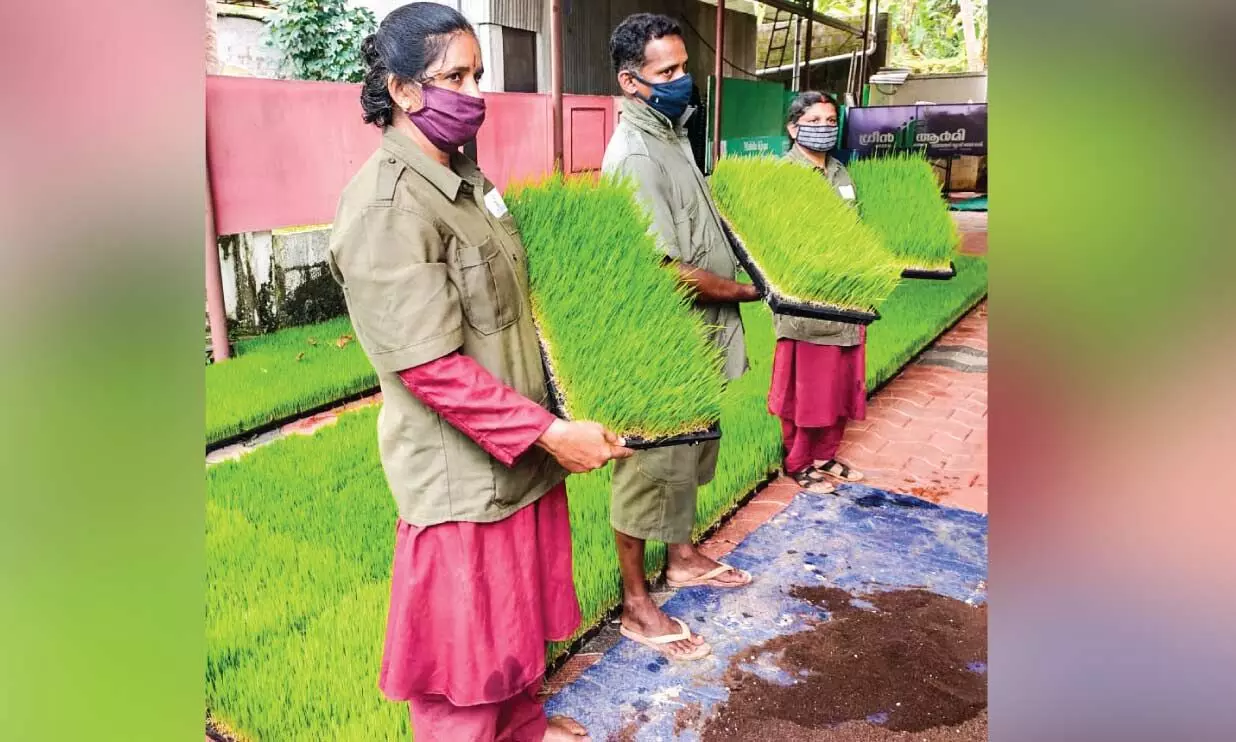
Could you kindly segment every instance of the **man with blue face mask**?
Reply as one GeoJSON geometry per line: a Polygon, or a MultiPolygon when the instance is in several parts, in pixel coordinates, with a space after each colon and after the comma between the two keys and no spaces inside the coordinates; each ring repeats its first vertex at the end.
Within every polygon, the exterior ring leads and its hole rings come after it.
{"type": "MultiPolygon", "coordinates": [[[[761,298],[753,286],[736,282],[736,262],[707,185],[694,160],[684,126],[695,112],[689,105],[694,81],[686,69],[688,58],[680,26],[668,17],[644,13],[630,16],[613,31],[610,47],[615,74],[624,96],[620,120],[604,156],[603,171],[629,176],[638,188],[637,197],[651,217],[658,245],[695,297],[695,307],[725,355],[726,378],[738,378],[747,368],[739,303],[761,298]]],[[[672,587],[706,585],[721,588],[744,587],[751,575],[708,558],[691,544],[697,489],[714,478],[719,442],[712,442],[640,451],[614,468],[611,512],[624,588],[621,634],[677,661],[701,659],[711,651],[708,644],[679,619],[667,616],[652,600],[644,580],[644,550],[647,539],[666,542],[668,554],[667,579],[672,587]]]]}

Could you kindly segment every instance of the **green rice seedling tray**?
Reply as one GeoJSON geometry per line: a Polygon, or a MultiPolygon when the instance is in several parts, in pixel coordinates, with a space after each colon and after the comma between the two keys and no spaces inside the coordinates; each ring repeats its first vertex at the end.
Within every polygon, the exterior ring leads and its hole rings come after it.
{"type": "Polygon", "coordinates": [[[903,270],[902,274],[902,278],[917,279],[948,280],[957,275],[956,267],[954,262],[950,261],[948,269],[944,270],[933,270],[909,268],[903,270]]]}
{"type": "Polygon", "coordinates": [[[748,252],[727,219],[722,218],[722,226],[739,263],[751,278],[753,283],[760,291],[769,307],[777,314],[868,325],[880,318],[879,310],[862,311],[791,299],[780,295],[748,252]]]}
{"type": "MultiPolygon", "coordinates": [[[[705,429],[663,437],[651,438],[628,436],[624,437],[624,447],[634,450],[642,450],[663,447],[696,444],[707,441],[721,439],[721,433],[719,422],[705,429]]],[[[555,377],[545,344],[539,342],[549,398],[550,411],[559,417],[569,420],[565,400],[555,377]]]]}
{"type": "Polygon", "coordinates": [[[505,196],[527,252],[531,312],[538,336],[541,357],[560,418],[596,422],[642,448],[716,438],[725,386],[724,351],[713,342],[711,330],[694,307],[693,297],[674,269],[666,267],[651,228],[651,217],[639,206],[633,182],[606,175],[599,180],[555,175],[535,183],[511,185],[505,196]]]}

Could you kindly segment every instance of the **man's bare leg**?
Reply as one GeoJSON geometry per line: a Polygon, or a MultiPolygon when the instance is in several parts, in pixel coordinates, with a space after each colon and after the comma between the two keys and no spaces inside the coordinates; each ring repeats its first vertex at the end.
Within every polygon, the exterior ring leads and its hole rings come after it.
{"type": "MultiPolygon", "coordinates": [[[[681,633],[681,627],[657,606],[648,591],[644,571],[645,541],[616,531],[615,536],[623,585],[623,598],[621,622],[628,629],[651,638],[681,633]]],[[[688,654],[704,642],[703,638],[693,634],[690,639],[679,640],[665,645],[666,651],[675,655],[688,654]]]]}
{"type": "MultiPolygon", "coordinates": [[[[685,544],[667,544],[668,561],[666,577],[677,582],[684,582],[698,577],[720,566],[718,562],[706,556],[694,545],[690,543],[685,544]]],[[[735,569],[721,573],[714,579],[719,582],[734,584],[743,584],[747,579],[735,569]]]]}

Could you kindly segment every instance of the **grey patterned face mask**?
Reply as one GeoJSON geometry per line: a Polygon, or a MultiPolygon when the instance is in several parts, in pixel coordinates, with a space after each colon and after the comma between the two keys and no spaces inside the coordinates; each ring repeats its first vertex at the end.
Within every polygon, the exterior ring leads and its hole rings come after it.
{"type": "Polygon", "coordinates": [[[838,126],[825,124],[804,124],[799,126],[796,142],[806,149],[818,152],[828,152],[836,146],[838,137],[838,126]]]}

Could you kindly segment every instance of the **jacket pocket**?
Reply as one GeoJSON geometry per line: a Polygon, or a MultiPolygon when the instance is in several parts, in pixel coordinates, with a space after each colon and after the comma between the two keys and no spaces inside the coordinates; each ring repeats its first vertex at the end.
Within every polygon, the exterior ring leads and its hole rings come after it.
{"type": "Polygon", "coordinates": [[[510,259],[502,250],[495,245],[492,237],[487,237],[479,246],[461,245],[458,249],[459,270],[461,278],[460,293],[465,316],[469,324],[479,332],[486,335],[498,332],[510,326],[521,316],[522,298],[518,279],[510,259]]]}

